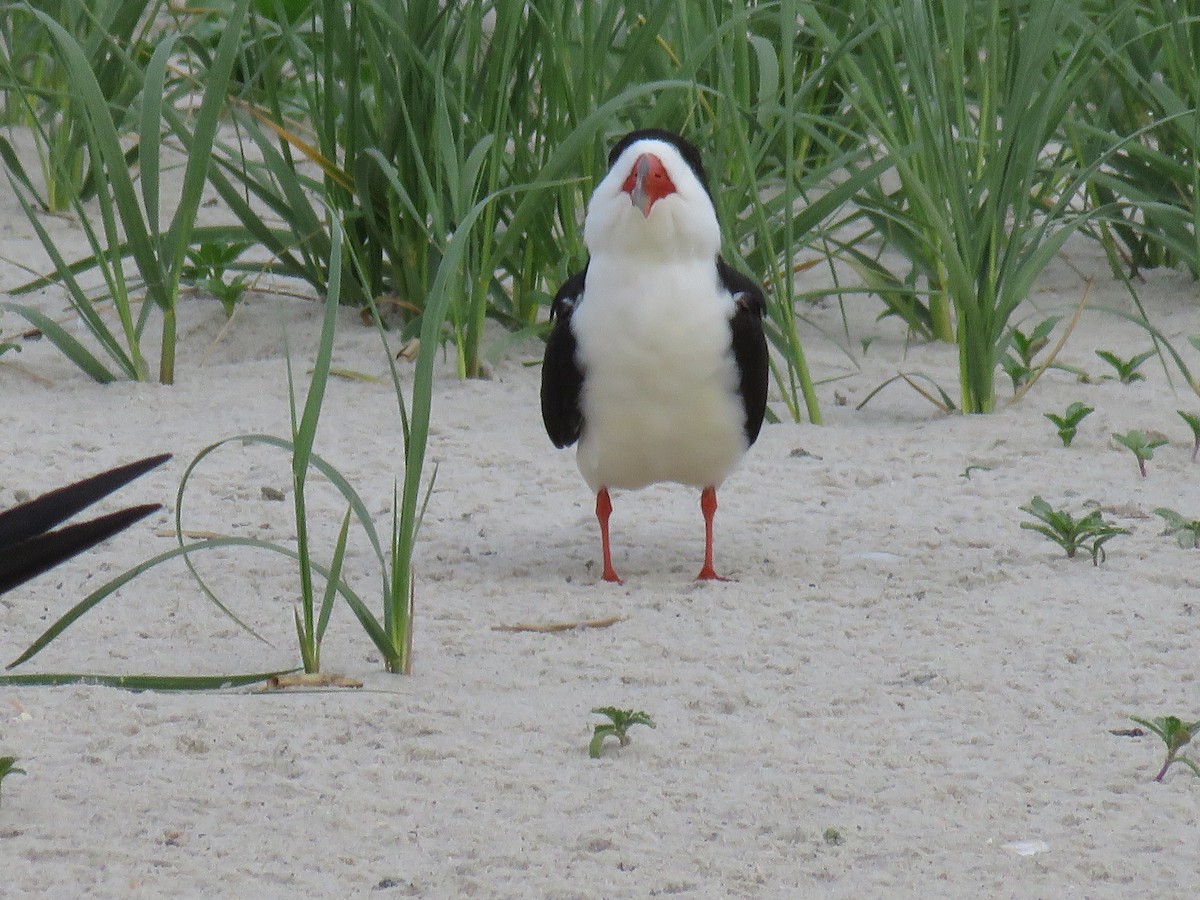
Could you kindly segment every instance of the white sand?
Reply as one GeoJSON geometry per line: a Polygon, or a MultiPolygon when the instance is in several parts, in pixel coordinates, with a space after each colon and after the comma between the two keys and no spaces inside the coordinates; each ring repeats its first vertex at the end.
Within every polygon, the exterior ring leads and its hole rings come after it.
{"type": "MultiPolygon", "coordinates": [[[[531,896],[1190,897],[1200,865],[1200,781],[1179,766],[1157,785],[1158,739],[1114,736],[1134,715],[1200,717],[1195,659],[1200,552],[1177,548],[1151,510],[1163,504],[1200,519],[1200,490],[1179,408],[1200,411],[1200,401],[1152,360],[1144,382],[1083,384],[1051,370],[1023,401],[987,417],[943,416],[906,386],[892,385],[860,412],[854,405],[898,369],[928,374],[954,394],[956,350],[947,346],[908,346],[895,322],[875,323],[876,302],[855,300],[851,316],[853,359],[806,323],[807,351],[819,388],[826,425],[771,425],[720,495],[716,564],[736,582],[695,585],[704,531],[693,492],[668,486],[615,497],[614,552],[623,587],[597,582],[599,543],[590,498],[569,453],[553,451],[539,423],[535,343],[508,350],[488,382],[438,380],[430,458],[441,465],[419,548],[414,675],[390,677],[347,607],[337,606],[324,647],[323,668],[363,678],[361,692],[138,694],[98,687],[0,689],[0,753],[17,756],[29,774],[5,780],[0,814],[0,894],[60,897],[531,896]],[[1078,512],[1094,501],[1133,535],[1114,539],[1100,568],[1018,527],[1034,493],[1078,512]],[[586,749],[597,705],[643,708],[658,729],[635,728],[631,746],[589,760],[586,749]],[[1110,432],[1154,428],[1169,436],[1144,481],[1110,432]],[[614,627],[556,634],[498,633],[494,624],[576,620],[621,615],[614,627]],[[1096,407],[1066,450],[1042,415],[1076,400],[1096,407]]],[[[155,499],[171,507],[185,465],[206,444],[246,431],[285,433],[288,419],[281,335],[285,320],[298,359],[314,345],[320,308],[252,294],[229,329],[215,301],[185,300],[177,386],[92,383],[43,340],[0,359],[0,505],[153,452],[173,451],[175,459],[105,502],[101,511],[155,499]]],[[[241,550],[202,560],[216,590],[273,644],[255,642],[212,607],[180,564],[145,575],[100,606],[20,671],[234,673],[295,666],[295,573],[282,558],[241,550]]],[[[186,527],[286,540],[293,535],[288,458],[271,449],[232,445],[203,465],[185,500],[186,527]],[[264,486],[289,491],[287,503],[262,499],[264,486]]],[[[386,531],[401,438],[390,386],[333,380],[317,447],[360,489],[386,531]]],[[[10,661],[62,612],[96,585],[171,545],[167,512],[0,599],[0,661],[10,661]]],[[[1156,324],[1200,368],[1185,336],[1200,334],[1196,285],[1179,273],[1154,272],[1142,292],[1156,324]]],[[[1061,358],[1101,375],[1098,347],[1129,355],[1150,346],[1146,333],[1109,315],[1087,313],[1061,358]]],[[[377,336],[349,310],[342,316],[334,365],[376,374],[387,371],[377,336]]],[[[1027,322],[1073,308],[1083,281],[1060,259],[1039,283],[1027,322]]],[[[0,255],[39,265],[44,258],[14,204],[0,205],[0,255]]],[[[1129,307],[1094,246],[1069,243],[1072,265],[1098,278],[1093,303],[1129,307]]],[[[314,480],[309,506],[325,556],[344,508],[329,485],[314,480]]],[[[347,571],[374,604],[377,573],[360,537],[347,571]]],[[[808,317],[829,336],[841,333],[834,303],[808,317]]],[[[31,301],[60,314],[62,294],[48,290],[31,301]]],[[[23,277],[2,263],[0,288],[23,277]]]]}

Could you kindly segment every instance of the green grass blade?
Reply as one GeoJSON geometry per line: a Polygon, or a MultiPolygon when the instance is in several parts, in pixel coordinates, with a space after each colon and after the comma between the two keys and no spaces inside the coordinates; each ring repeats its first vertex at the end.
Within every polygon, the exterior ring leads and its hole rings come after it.
{"type": "MultiPolygon", "coordinates": [[[[159,381],[166,384],[174,381],[176,333],[176,310],[180,276],[210,165],[219,116],[224,106],[226,90],[241,43],[241,26],[247,12],[250,0],[237,0],[231,10],[219,43],[214,61],[206,75],[205,91],[191,139],[187,142],[188,152],[180,198],[165,240],[159,245],[157,278],[163,282],[162,292],[163,320],[159,381]]],[[[152,83],[147,79],[147,91],[152,83]]]]}
{"type": "Polygon", "coordinates": [[[159,226],[161,155],[161,125],[167,66],[175,44],[175,36],[169,34],[156,48],[146,69],[141,100],[142,107],[139,134],[138,157],[143,206],[149,233],[160,259],[163,251],[159,226]]]}
{"type": "Polygon", "coordinates": [[[225,102],[227,88],[241,48],[242,32],[250,0],[236,0],[229,12],[213,61],[206,74],[204,95],[188,145],[188,160],[184,174],[179,203],[174,214],[163,251],[165,265],[177,282],[194,225],[211,161],[212,151],[225,102]]]}
{"type": "MultiPolygon", "coordinates": [[[[138,361],[140,357],[134,336],[130,336],[131,346],[127,350],[112,332],[69,266],[21,189],[10,179],[15,195],[54,266],[72,307],[109,357],[128,378],[137,379],[141,377],[138,361]]],[[[81,220],[90,239],[95,244],[90,227],[86,221],[81,220]]],[[[104,261],[98,254],[93,257],[102,268],[104,261]]],[[[76,356],[68,354],[72,361],[76,361],[76,356]]]]}
{"type": "Polygon", "coordinates": [[[348,507],[339,532],[326,581],[326,585],[320,608],[316,629],[316,641],[318,646],[323,638],[337,593],[336,589],[341,577],[341,573],[345,557],[349,529],[353,509],[348,507]]]}
{"type": "MultiPolygon", "coordinates": [[[[174,559],[217,549],[243,547],[268,551],[295,561],[299,561],[299,554],[290,548],[259,539],[242,537],[215,537],[198,541],[163,552],[131,568],[93,591],[54,622],[28,648],[6,667],[10,669],[25,663],[39,653],[80,618],[113,593],[148,570],[174,559]]],[[[354,610],[366,610],[365,604],[349,585],[343,581],[338,583],[338,590],[354,610]]],[[[222,605],[222,609],[236,622],[249,633],[265,643],[264,639],[242,622],[222,605]]],[[[312,563],[313,570],[323,577],[329,577],[329,570],[317,563],[312,563]]],[[[377,624],[373,631],[367,628],[374,641],[383,634],[377,624]]]]}
{"type": "MultiPolygon", "coordinates": [[[[303,671],[307,674],[313,674],[319,672],[319,644],[314,637],[310,639],[310,634],[306,629],[306,625],[299,608],[293,606],[294,622],[297,638],[297,642],[301,655],[303,671]]],[[[303,551],[300,555],[302,561],[306,555],[303,551]]]]}
{"type": "MultiPolygon", "coordinates": [[[[354,511],[355,517],[367,536],[379,562],[384,565],[386,559],[382,545],[366,504],[358,493],[342,474],[319,454],[311,453],[310,464],[341,493],[354,511]]],[[[183,501],[187,483],[202,460],[215,451],[229,444],[245,444],[258,443],[277,448],[288,454],[293,454],[293,443],[287,439],[263,433],[245,433],[223,439],[204,448],[193,458],[185,470],[176,499],[176,526],[178,533],[183,534],[182,516],[183,501]]]]}
{"type": "Polygon", "coordinates": [[[162,274],[154,247],[150,239],[117,130],[105,98],[87,57],[77,40],[45,12],[35,9],[31,13],[43,21],[58,48],[67,72],[72,91],[82,107],[88,126],[90,146],[98,161],[104,165],[108,182],[128,240],[130,250],[152,298],[160,305],[166,304],[162,274]]]}
{"type": "Polygon", "coordinates": [[[35,327],[56,347],[81,370],[98,382],[107,383],[114,381],[117,377],[106,368],[100,360],[55,321],[36,309],[19,304],[8,302],[0,302],[0,309],[12,312],[23,317],[35,327]]]}
{"type": "MultiPolygon", "coordinates": [[[[37,654],[75,622],[99,603],[127,583],[147,571],[167,561],[195,551],[225,546],[259,546],[262,542],[241,538],[221,538],[209,540],[163,552],[133,567],[96,589],[76,604],[55,622],[16,659],[5,667],[11,669],[27,661],[37,654]]],[[[255,633],[243,625],[251,634],[255,633]]],[[[232,613],[227,613],[237,621],[232,613]]]]}
{"type": "MultiPolygon", "coordinates": [[[[10,176],[16,181],[31,195],[36,197],[37,193],[11,143],[8,139],[0,136],[0,159],[4,164],[10,176]]],[[[45,206],[39,201],[39,205],[45,206]]]]}
{"type": "Polygon", "coordinates": [[[83,674],[69,673],[21,674],[0,675],[0,687],[80,685],[112,687],[137,692],[149,691],[160,692],[195,692],[222,691],[263,682],[275,677],[290,674],[296,669],[269,672],[206,676],[134,675],[83,674]]]}
{"type": "Polygon", "coordinates": [[[331,251],[329,275],[321,334],[302,417],[295,429],[293,463],[294,477],[302,480],[309,464],[328,379],[341,288],[343,242],[341,225],[334,217],[331,221],[331,251]]]}
{"type": "Polygon", "coordinates": [[[406,625],[411,583],[411,564],[419,517],[420,488],[429,432],[432,404],[434,363],[439,350],[439,339],[452,296],[462,277],[461,269],[468,249],[471,230],[488,205],[501,196],[533,188],[528,185],[508,188],[485,197],[471,208],[449,240],[436,274],[423,317],[419,351],[413,377],[409,440],[405,447],[405,471],[397,526],[393,544],[390,607],[385,609],[385,625],[391,650],[384,653],[390,671],[402,671],[406,668],[405,649],[408,643],[406,625]]]}

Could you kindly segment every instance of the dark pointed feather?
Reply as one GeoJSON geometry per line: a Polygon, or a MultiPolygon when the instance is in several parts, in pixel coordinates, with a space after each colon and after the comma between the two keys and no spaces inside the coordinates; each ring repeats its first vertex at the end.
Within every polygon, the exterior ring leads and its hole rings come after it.
{"type": "Polygon", "coordinates": [[[551,306],[551,319],[553,326],[547,343],[542,371],[541,402],[543,420],[547,433],[557,448],[564,448],[574,443],[579,437],[583,424],[580,397],[583,381],[583,374],[576,359],[576,340],[571,325],[572,314],[583,293],[587,269],[586,265],[584,270],[571,276],[558,291],[551,306]]]}
{"type": "Polygon", "coordinates": [[[0,550],[0,595],[119,532],[140,519],[161,508],[161,504],[150,504],[130,508],[24,540],[0,550]]]}
{"type": "Polygon", "coordinates": [[[48,530],[170,458],[170,454],[162,454],[119,467],[46,494],[0,514],[0,594],[38,575],[120,531],[159,508],[158,504],[138,506],[54,531],[48,530]]]}
{"type": "Polygon", "coordinates": [[[44,532],[171,458],[169,454],[161,454],[119,467],[45,494],[0,514],[0,550],[44,532]]]}

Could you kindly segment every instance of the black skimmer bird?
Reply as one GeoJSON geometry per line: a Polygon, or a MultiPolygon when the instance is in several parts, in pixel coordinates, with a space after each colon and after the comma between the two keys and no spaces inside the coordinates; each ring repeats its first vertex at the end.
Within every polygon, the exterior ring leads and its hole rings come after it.
{"type": "Polygon", "coordinates": [[[119,467],[43,495],[0,514],[0,595],[120,531],[161,507],[158,503],[136,506],[53,531],[49,530],[95,502],[169,459],[171,454],[162,454],[119,467]]]}
{"type": "Polygon", "coordinates": [[[718,488],[758,436],[764,415],[768,385],[768,350],[762,326],[766,300],[757,282],[730,267],[720,255],[721,233],[697,148],[672,132],[648,128],[627,134],[609,153],[609,169],[589,201],[584,227],[589,262],[560,288],[551,305],[552,328],[545,352],[541,392],[543,420],[553,444],[561,449],[578,441],[577,462],[583,477],[596,496],[596,513],[601,531],[604,581],[619,582],[612,564],[609,531],[612,489],[637,489],[662,481],[698,487],[705,524],[705,558],[698,579],[720,579],[713,566],[713,522],[718,488]]]}

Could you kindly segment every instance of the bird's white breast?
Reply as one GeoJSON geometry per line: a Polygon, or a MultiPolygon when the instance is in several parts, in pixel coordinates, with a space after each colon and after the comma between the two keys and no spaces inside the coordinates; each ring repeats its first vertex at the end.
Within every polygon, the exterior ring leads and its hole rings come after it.
{"type": "Polygon", "coordinates": [[[738,374],[731,347],[730,319],[735,301],[719,284],[713,259],[641,260],[634,266],[625,258],[604,255],[591,258],[584,293],[572,319],[584,381],[581,400],[584,422],[577,458],[583,476],[594,491],[602,487],[634,489],[659,481],[677,482],[702,488],[720,485],[747,449],[738,374]]]}

